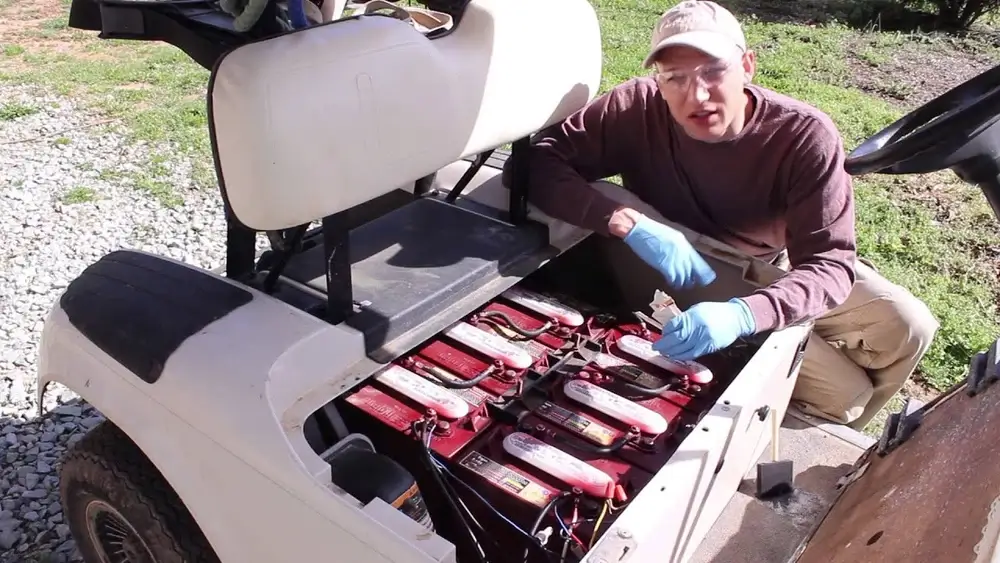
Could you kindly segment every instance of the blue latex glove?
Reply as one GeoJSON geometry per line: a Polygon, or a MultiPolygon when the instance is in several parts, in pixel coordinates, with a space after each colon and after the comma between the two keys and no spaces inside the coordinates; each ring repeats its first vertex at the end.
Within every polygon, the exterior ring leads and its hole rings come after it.
{"type": "Polygon", "coordinates": [[[681,361],[691,360],[720,350],[730,345],[738,338],[753,334],[756,329],[751,311],[743,300],[735,298],[725,302],[705,302],[697,304],[681,314],[669,320],[665,325],[660,339],[653,344],[654,350],[670,358],[681,361]]]}
{"type": "Polygon", "coordinates": [[[636,223],[623,240],[640,258],[663,274],[669,284],[675,288],[685,289],[708,284],[715,280],[716,274],[709,265],[697,252],[682,233],[677,230],[642,216],[636,223]]]}

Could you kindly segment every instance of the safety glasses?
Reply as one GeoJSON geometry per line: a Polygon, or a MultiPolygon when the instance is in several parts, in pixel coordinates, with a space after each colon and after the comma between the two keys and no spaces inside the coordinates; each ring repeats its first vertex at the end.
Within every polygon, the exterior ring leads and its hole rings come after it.
{"type": "Polygon", "coordinates": [[[727,74],[735,65],[737,60],[706,63],[690,69],[670,70],[662,72],[654,71],[653,75],[659,86],[663,89],[680,93],[688,91],[695,80],[707,88],[715,87],[722,83],[727,74]]]}

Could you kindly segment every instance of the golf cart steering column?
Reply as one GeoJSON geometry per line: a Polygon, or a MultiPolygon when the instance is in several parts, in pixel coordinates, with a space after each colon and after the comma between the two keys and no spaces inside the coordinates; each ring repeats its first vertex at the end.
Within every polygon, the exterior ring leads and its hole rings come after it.
{"type": "Polygon", "coordinates": [[[852,175],[872,173],[895,174],[919,174],[950,169],[963,180],[979,186],[992,207],[995,216],[1000,220],[1000,110],[1000,64],[954,88],[903,117],[865,141],[848,156],[845,163],[845,170],[852,175]]]}

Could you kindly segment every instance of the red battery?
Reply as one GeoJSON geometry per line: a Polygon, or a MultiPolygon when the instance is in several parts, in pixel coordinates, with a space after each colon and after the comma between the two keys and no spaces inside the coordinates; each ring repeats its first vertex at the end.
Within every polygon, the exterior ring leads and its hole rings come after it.
{"type": "Polygon", "coordinates": [[[678,362],[662,356],[650,347],[660,337],[657,332],[637,324],[619,326],[609,331],[607,336],[602,342],[604,352],[589,355],[594,368],[619,379],[623,388],[635,387],[651,389],[671,385],[659,394],[660,398],[695,413],[700,413],[710,406],[713,388],[717,386],[714,373],[703,361],[678,362]]]}
{"type": "Polygon", "coordinates": [[[592,446],[653,473],[659,470],[668,460],[678,445],[674,435],[680,430],[685,430],[698,420],[695,415],[668,401],[658,397],[635,400],[625,397],[602,385],[613,378],[599,373],[584,371],[555,385],[551,391],[552,399],[562,410],[573,414],[568,423],[559,423],[539,409],[533,409],[537,415],[548,419],[576,437],[590,442],[592,446]]]}
{"type": "Polygon", "coordinates": [[[436,339],[418,348],[414,355],[400,360],[399,363],[412,368],[415,362],[421,362],[444,370],[449,374],[466,381],[477,379],[488,369],[493,368],[490,374],[476,385],[496,396],[500,396],[512,389],[516,383],[516,371],[507,369],[490,358],[481,356],[462,349],[457,345],[443,339],[436,339]]]}
{"type": "Polygon", "coordinates": [[[435,437],[432,443],[433,450],[448,459],[464,447],[492,423],[484,406],[476,406],[462,396],[437,385],[433,382],[400,366],[390,365],[387,369],[372,378],[372,382],[346,398],[347,402],[389,427],[407,436],[415,438],[415,424],[425,421],[430,417],[436,418],[435,437]]]}
{"type": "Polygon", "coordinates": [[[553,322],[522,311],[504,303],[497,301],[489,304],[474,315],[470,321],[484,328],[489,327],[506,338],[518,344],[529,346],[533,343],[545,351],[551,353],[561,350],[569,342],[568,338],[576,331],[572,328],[561,326],[553,322]]]}
{"type": "Polygon", "coordinates": [[[519,428],[497,426],[484,433],[484,443],[477,442],[473,448],[490,458],[509,464],[526,474],[567,491],[577,487],[586,495],[598,500],[607,499],[626,500],[629,491],[637,490],[651,478],[650,474],[635,467],[623,460],[602,453],[591,453],[573,448],[567,444],[575,438],[555,425],[537,421],[529,429],[528,424],[521,424],[519,428]]]}
{"type": "Polygon", "coordinates": [[[541,510],[553,498],[559,494],[560,489],[541,479],[531,476],[509,463],[502,463],[490,457],[479,451],[473,449],[459,455],[454,459],[454,463],[463,471],[473,475],[506,495],[504,500],[531,505],[535,511],[541,510]]]}

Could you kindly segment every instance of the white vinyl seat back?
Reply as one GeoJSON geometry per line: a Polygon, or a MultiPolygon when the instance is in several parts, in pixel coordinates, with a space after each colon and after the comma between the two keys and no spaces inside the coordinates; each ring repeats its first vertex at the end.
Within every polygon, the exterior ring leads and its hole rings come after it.
{"type": "Polygon", "coordinates": [[[444,37],[429,39],[402,20],[383,15],[368,15],[340,20],[239,47],[225,56],[215,68],[209,90],[211,119],[222,180],[230,206],[240,222],[255,230],[275,230],[305,224],[357,205],[412,182],[462,158],[523,138],[570,115],[595,97],[601,81],[602,55],[599,22],[588,0],[472,0],[456,29],[444,37]]]}

